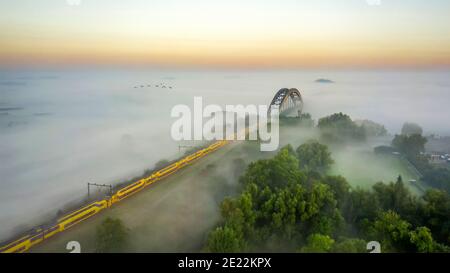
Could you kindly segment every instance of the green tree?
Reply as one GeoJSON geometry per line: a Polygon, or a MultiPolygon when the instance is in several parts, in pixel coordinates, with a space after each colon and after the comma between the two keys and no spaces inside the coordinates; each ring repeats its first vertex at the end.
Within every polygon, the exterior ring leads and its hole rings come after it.
{"type": "Polygon", "coordinates": [[[427,139],[417,134],[413,134],[415,135],[396,135],[392,141],[392,146],[396,148],[400,151],[405,154],[409,157],[414,158],[418,155],[425,150],[425,145],[427,141],[427,139]]]}
{"type": "Polygon", "coordinates": [[[414,123],[410,123],[406,122],[407,123],[404,123],[401,130],[401,134],[406,136],[417,135],[422,135],[423,131],[423,130],[418,124],[414,123]]]}
{"type": "Polygon", "coordinates": [[[364,129],[366,136],[378,137],[381,136],[386,136],[388,132],[387,132],[386,128],[382,125],[370,120],[359,120],[354,122],[356,123],[356,124],[364,129]]]}
{"type": "Polygon", "coordinates": [[[387,251],[396,251],[404,249],[408,249],[410,241],[409,235],[411,224],[404,220],[396,213],[392,211],[388,211],[380,213],[380,214],[373,224],[373,228],[374,232],[373,234],[373,238],[380,242],[383,248],[387,251]]]}
{"type": "Polygon", "coordinates": [[[302,126],[307,127],[313,127],[314,125],[314,121],[309,113],[302,113],[299,118],[301,122],[300,122],[302,126]]]}
{"type": "Polygon", "coordinates": [[[127,229],[124,225],[120,219],[116,219],[108,217],[97,227],[96,236],[96,250],[101,253],[108,252],[118,252],[123,251],[126,246],[128,239],[128,233],[127,229]]]}
{"type": "Polygon", "coordinates": [[[312,188],[306,199],[305,209],[301,216],[302,221],[306,221],[309,227],[307,232],[314,233],[319,233],[327,235],[331,235],[342,228],[344,220],[337,206],[337,202],[331,189],[328,185],[318,182],[313,184],[312,188]]]}
{"type": "Polygon", "coordinates": [[[448,193],[444,191],[434,189],[432,190],[428,190],[423,197],[423,199],[425,202],[422,213],[423,224],[430,229],[434,236],[435,240],[441,243],[450,244],[450,217],[449,219],[450,211],[450,197],[448,193]]]}
{"type": "Polygon", "coordinates": [[[308,237],[306,246],[302,247],[300,251],[306,253],[324,253],[329,252],[332,248],[335,242],[335,240],[331,238],[331,237],[327,235],[317,234],[313,234],[308,237]]]}
{"type": "Polygon", "coordinates": [[[363,223],[375,219],[378,214],[381,210],[380,203],[376,195],[371,192],[358,188],[357,188],[352,191],[350,198],[351,200],[348,209],[344,213],[345,217],[349,223],[354,224],[359,228],[363,228],[363,223]]]}
{"type": "Polygon", "coordinates": [[[222,253],[230,253],[239,252],[244,250],[244,243],[241,235],[232,228],[227,226],[223,227],[218,227],[213,231],[209,234],[207,244],[207,249],[209,252],[222,253]]]}
{"type": "Polygon", "coordinates": [[[259,188],[265,188],[266,186],[272,189],[279,187],[284,187],[290,184],[294,184],[305,180],[305,176],[298,168],[299,163],[297,159],[293,154],[292,147],[288,146],[281,149],[274,158],[265,160],[259,160],[250,164],[241,181],[246,185],[254,184],[259,188]]]}
{"type": "Polygon", "coordinates": [[[380,182],[375,184],[373,187],[374,193],[379,201],[379,203],[384,210],[391,210],[402,215],[406,215],[415,209],[415,200],[408,189],[405,186],[401,177],[399,176],[396,183],[392,183],[386,184],[380,182]]]}
{"type": "Polygon", "coordinates": [[[350,193],[351,187],[345,178],[341,176],[326,176],[320,181],[323,183],[329,186],[333,192],[339,209],[343,212],[347,211],[349,207],[350,197],[351,199],[350,193]]]}
{"type": "Polygon", "coordinates": [[[328,150],[328,146],[321,144],[316,141],[310,141],[306,143],[299,146],[296,151],[297,157],[299,161],[299,165],[301,169],[308,171],[320,171],[318,172],[324,171],[329,168],[330,165],[334,163],[331,157],[331,153],[328,150]]]}
{"type": "Polygon", "coordinates": [[[410,232],[410,241],[415,245],[418,252],[433,252],[435,248],[435,243],[432,237],[432,235],[429,229],[425,227],[420,227],[415,230],[410,232]]]}
{"type": "Polygon", "coordinates": [[[319,118],[318,127],[321,131],[322,136],[325,140],[333,142],[345,142],[359,140],[357,141],[366,140],[366,133],[364,127],[360,126],[353,122],[349,116],[342,113],[337,113],[320,119],[319,118]]]}
{"type": "Polygon", "coordinates": [[[429,185],[438,189],[444,190],[450,193],[450,170],[446,168],[428,168],[424,173],[424,175],[423,180],[427,182],[429,185]]]}
{"type": "Polygon", "coordinates": [[[244,216],[242,210],[239,208],[237,200],[230,198],[225,198],[222,203],[221,208],[222,217],[225,219],[227,225],[240,233],[244,232],[243,231],[244,225],[244,216]]]}
{"type": "Polygon", "coordinates": [[[281,189],[271,193],[270,195],[261,205],[259,222],[263,223],[273,231],[279,234],[283,238],[290,239],[297,233],[296,225],[299,221],[300,216],[304,208],[304,190],[302,186],[298,184],[291,185],[284,189],[281,189]]]}
{"type": "Polygon", "coordinates": [[[210,233],[206,245],[206,249],[215,252],[264,251],[291,251],[297,249],[304,252],[366,252],[364,242],[374,240],[381,242],[383,252],[449,252],[450,228],[450,196],[446,191],[433,190],[427,191],[421,201],[413,196],[404,185],[403,180],[400,175],[396,182],[387,184],[379,183],[373,186],[372,190],[352,189],[343,176],[324,176],[317,172],[311,172],[306,176],[291,146],[286,146],[271,159],[260,160],[250,164],[241,179],[244,191],[237,197],[224,199],[221,205],[223,221],[221,225],[210,233]],[[341,238],[353,234],[356,238],[341,238]],[[299,241],[305,244],[298,245],[299,241]]]}
{"type": "Polygon", "coordinates": [[[364,240],[356,238],[342,238],[336,243],[335,243],[331,251],[331,252],[336,253],[367,253],[366,247],[368,243],[364,240]]]}
{"type": "Polygon", "coordinates": [[[316,216],[321,210],[324,206],[331,207],[335,206],[337,202],[336,201],[332,192],[329,186],[321,183],[315,183],[312,187],[311,191],[307,196],[306,205],[302,216],[302,220],[307,220],[314,216],[316,216]]]}

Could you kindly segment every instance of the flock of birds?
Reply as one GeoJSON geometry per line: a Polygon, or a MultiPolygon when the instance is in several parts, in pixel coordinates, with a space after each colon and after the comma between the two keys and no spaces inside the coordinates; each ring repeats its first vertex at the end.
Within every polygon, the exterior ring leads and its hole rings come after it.
{"type": "Polygon", "coordinates": [[[139,85],[133,87],[135,88],[146,88],[153,87],[165,89],[173,89],[173,87],[166,84],[160,83],[161,84],[157,84],[153,85],[151,84],[143,85],[139,85]]]}

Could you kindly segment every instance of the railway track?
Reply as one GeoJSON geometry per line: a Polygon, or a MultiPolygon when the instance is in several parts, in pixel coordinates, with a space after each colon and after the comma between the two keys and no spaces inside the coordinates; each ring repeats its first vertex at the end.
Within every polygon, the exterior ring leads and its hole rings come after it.
{"type": "Polygon", "coordinates": [[[205,148],[191,154],[153,173],[149,176],[141,179],[116,191],[112,196],[93,202],[57,219],[55,222],[51,223],[45,228],[37,228],[11,241],[0,247],[0,253],[20,253],[25,252],[34,246],[88,219],[100,213],[104,210],[120,202],[146,188],[154,183],[167,177],[186,167],[199,159],[204,157],[229,143],[226,139],[214,143],[205,148]]]}

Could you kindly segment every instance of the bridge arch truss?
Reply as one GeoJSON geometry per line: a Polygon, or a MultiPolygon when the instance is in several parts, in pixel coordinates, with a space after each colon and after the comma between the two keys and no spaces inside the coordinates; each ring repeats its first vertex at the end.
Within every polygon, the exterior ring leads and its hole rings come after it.
{"type": "Polygon", "coordinates": [[[268,116],[270,116],[272,109],[277,108],[279,111],[280,116],[300,116],[302,112],[303,108],[303,100],[300,92],[295,88],[283,88],[277,92],[269,105],[268,116]]]}

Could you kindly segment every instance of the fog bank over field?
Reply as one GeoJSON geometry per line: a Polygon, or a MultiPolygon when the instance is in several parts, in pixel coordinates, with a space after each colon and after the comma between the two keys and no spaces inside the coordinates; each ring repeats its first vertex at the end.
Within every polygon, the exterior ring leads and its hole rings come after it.
{"type": "MultiPolygon", "coordinates": [[[[202,96],[204,104],[217,104],[223,107],[227,104],[268,104],[277,90],[283,87],[295,87],[301,91],[305,104],[305,111],[311,113],[314,119],[337,112],[347,113],[354,119],[369,119],[385,125],[390,133],[398,133],[404,121],[416,122],[421,125],[426,133],[450,135],[448,103],[450,99],[450,71],[320,71],[254,71],[224,70],[216,71],[131,69],[67,70],[56,71],[36,71],[30,70],[0,71],[0,209],[0,240],[8,238],[18,227],[28,223],[36,223],[44,216],[52,216],[66,203],[83,197],[87,193],[86,182],[115,183],[141,173],[161,159],[172,159],[182,155],[185,151],[179,151],[178,144],[170,138],[170,127],[174,120],[169,116],[173,105],[184,104],[192,106],[194,96],[202,96]],[[319,78],[331,79],[334,83],[322,84],[315,82],[319,78]]],[[[313,133],[301,139],[315,138],[313,133]]],[[[297,133],[291,132],[293,141],[297,133]]]]}

